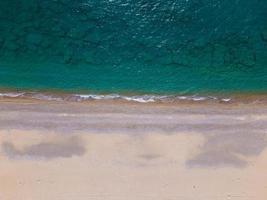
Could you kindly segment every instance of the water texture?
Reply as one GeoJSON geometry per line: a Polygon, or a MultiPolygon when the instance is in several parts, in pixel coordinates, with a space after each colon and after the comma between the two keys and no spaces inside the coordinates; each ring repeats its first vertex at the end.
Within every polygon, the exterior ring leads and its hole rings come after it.
{"type": "Polygon", "coordinates": [[[55,0],[51,1],[35,0],[20,1],[12,0],[0,0],[0,87],[5,88],[39,90],[50,90],[79,91],[103,93],[119,93],[132,92],[170,94],[193,93],[204,93],[208,91],[239,92],[266,91],[267,87],[267,0],[137,0],[55,0]]]}

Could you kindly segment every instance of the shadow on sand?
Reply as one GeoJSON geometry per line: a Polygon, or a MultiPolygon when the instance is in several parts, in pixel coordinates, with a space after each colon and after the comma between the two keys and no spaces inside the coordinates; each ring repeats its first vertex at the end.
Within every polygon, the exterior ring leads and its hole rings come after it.
{"type": "Polygon", "coordinates": [[[3,152],[5,153],[8,158],[22,158],[26,157],[31,158],[48,159],[63,158],[68,158],[74,156],[80,156],[84,154],[86,150],[79,138],[75,137],[70,137],[70,138],[62,140],[58,142],[53,142],[49,143],[47,142],[36,144],[19,149],[12,143],[10,142],[4,142],[2,145],[3,152]]]}
{"type": "Polygon", "coordinates": [[[221,167],[225,166],[240,167],[244,167],[248,165],[248,160],[247,162],[246,157],[257,156],[264,150],[267,145],[266,134],[264,133],[234,132],[230,133],[229,132],[225,133],[218,133],[211,135],[207,136],[206,141],[199,151],[201,152],[191,159],[186,162],[187,167],[221,167]]]}

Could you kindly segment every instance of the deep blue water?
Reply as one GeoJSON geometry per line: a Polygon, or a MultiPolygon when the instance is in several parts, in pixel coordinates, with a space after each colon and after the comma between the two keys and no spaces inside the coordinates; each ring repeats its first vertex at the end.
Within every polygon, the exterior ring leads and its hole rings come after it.
{"type": "Polygon", "coordinates": [[[19,1],[15,0],[0,0],[0,87],[5,88],[37,90],[60,90],[76,92],[83,91],[105,93],[124,93],[131,92],[173,94],[186,93],[225,92],[229,91],[236,92],[267,91],[267,0],[99,0],[56,0],[52,1],[36,0],[19,1]]]}

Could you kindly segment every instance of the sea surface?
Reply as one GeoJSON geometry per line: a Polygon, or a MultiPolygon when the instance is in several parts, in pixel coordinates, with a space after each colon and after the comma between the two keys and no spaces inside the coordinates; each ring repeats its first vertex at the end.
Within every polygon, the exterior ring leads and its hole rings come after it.
{"type": "Polygon", "coordinates": [[[196,100],[217,99],[228,101],[229,93],[267,93],[267,0],[261,0],[89,0],[55,0],[51,1],[37,0],[18,1],[14,0],[0,0],[0,92],[0,97],[34,96],[57,99],[58,95],[51,95],[52,91],[67,93],[69,99],[79,96],[79,99],[135,99],[139,102],[151,102],[160,99],[192,99],[196,100]],[[43,95],[49,91],[49,95],[43,95]]]}

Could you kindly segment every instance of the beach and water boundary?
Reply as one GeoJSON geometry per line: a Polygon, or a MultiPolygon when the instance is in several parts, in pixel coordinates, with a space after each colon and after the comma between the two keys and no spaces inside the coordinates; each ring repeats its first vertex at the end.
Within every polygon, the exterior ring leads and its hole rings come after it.
{"type": "Polygon", "coordinates": [[[0,200],[266,200],[267,196],[267,41],[267,1],[199,0],[56,0],[52,1],[36,0],[19,1],[11,0],[0,0],[0,200]]]}

